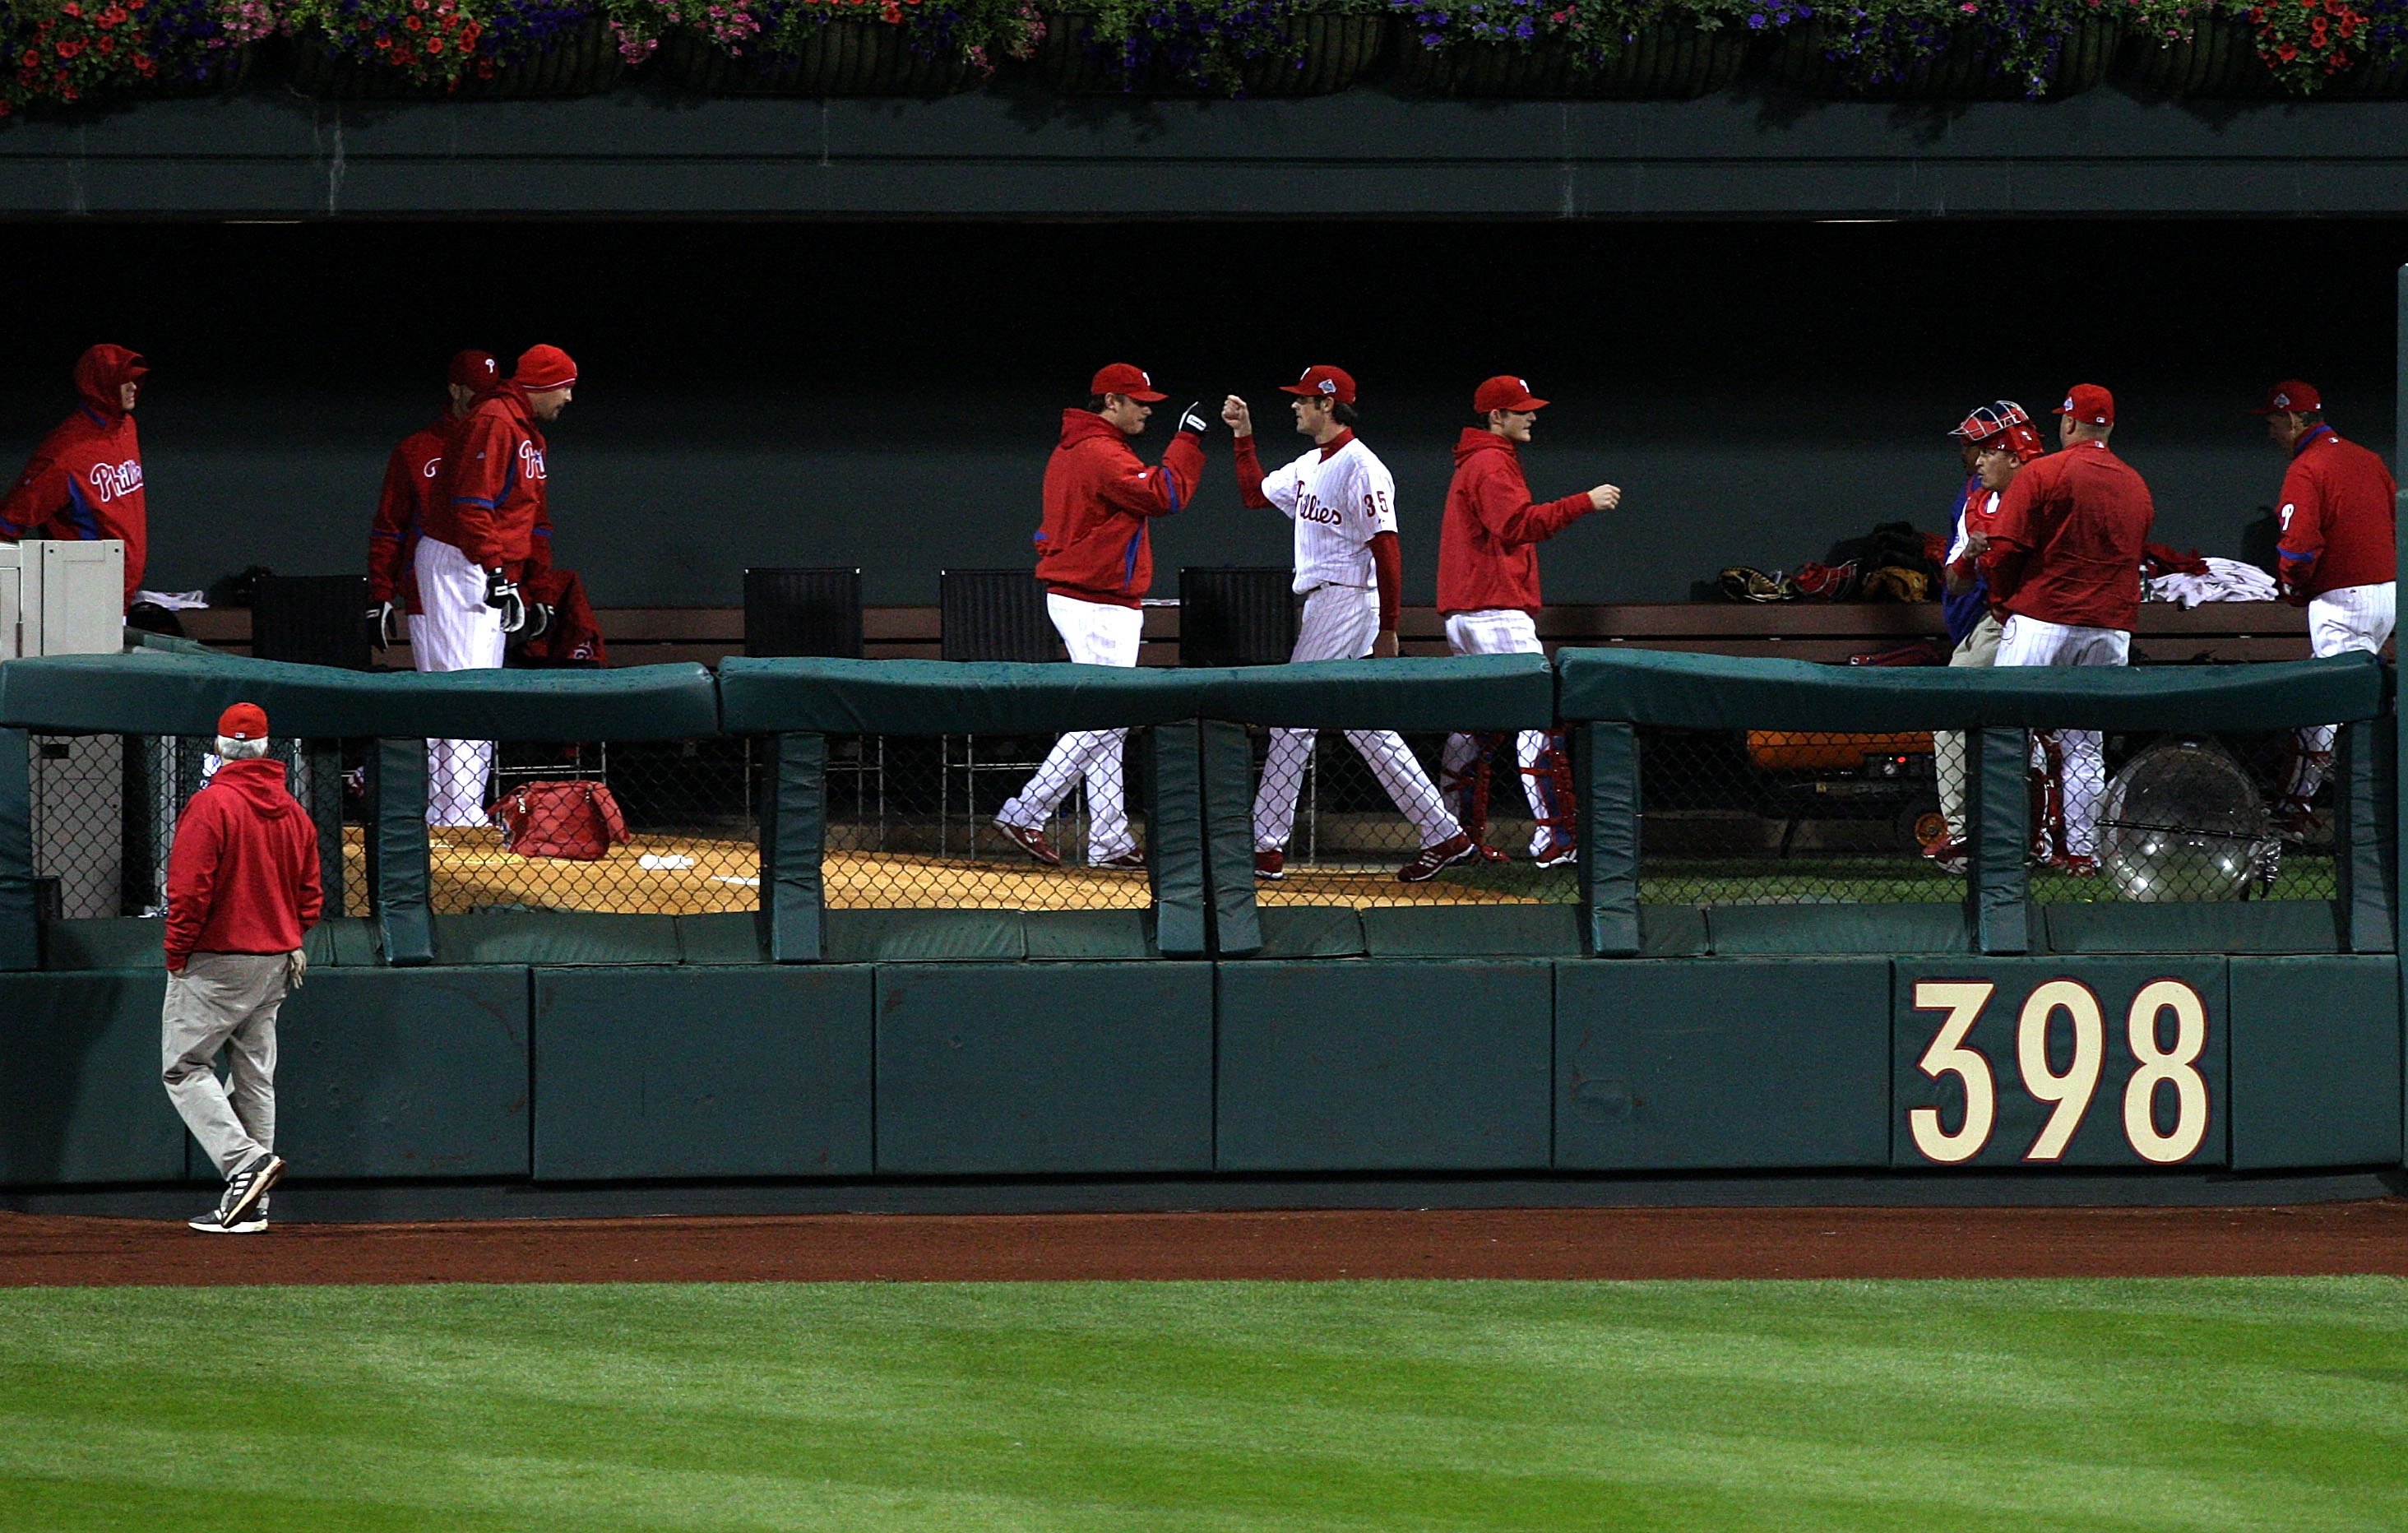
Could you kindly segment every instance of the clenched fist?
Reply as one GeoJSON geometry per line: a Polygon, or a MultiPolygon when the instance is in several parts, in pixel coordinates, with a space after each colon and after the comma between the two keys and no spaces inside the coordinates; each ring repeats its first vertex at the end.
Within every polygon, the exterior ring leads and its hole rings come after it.
{"type": "Polygon", "coordinates": [[[1617,508],[1621,500],[1622,493],[1619,487],[1609,484],[1599,484],[1586,493],[1592,510],[1610,510],[1617,508]]]}
{"type": "Polygon", "coordinates": [[[1221,419],[1230,429],[1234,437],[1250,437],[1252,433],[1250,411],[1246,402],[1233,394],[1226,397],[1221,412],[1221,419]]]}

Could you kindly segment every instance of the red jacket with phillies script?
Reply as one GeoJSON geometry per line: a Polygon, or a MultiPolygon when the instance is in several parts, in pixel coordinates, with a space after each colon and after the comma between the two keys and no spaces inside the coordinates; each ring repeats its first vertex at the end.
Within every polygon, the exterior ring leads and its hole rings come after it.
{"type": "Polygon", "coordinates": [[[2292,592],[2312,597],[2336,589],[2391,581],[2396,578],[2396,488],[2392,475],[2374,452],[2338,437],[2330,427],[2318,425],[2298,440],[2282,487],[2280,555],[2284,584],[2292,592]]]}
{"type": "Polygon", "coordinates": [[[176,828],[169,857],[165,953],[167,968],[180,972],[194,952],[256,953],[288,953],[301,947],[304,933],[318,922],[322,906],[317,829],[286,787],[284,766],[268,758],[225,761],[185,808],[176,828]]]}
{"type": "Polygon", "coordinates": [[[120,346],[95,345],[83,353],[73,373],[79,398],[77,409],[41,441],[14,487],[0,504],[0,540],[43,537],[72,540],[119,539],[124,543],[124,591],[127,606],[140,588],[147,560],[147,514],[142,466],[134,418],[121,407],[121,387],[147,371],[139,355],[120,346]]]}
{"type": "Polygon", "coordinates": [[[1076,408],[1064,410],[1061,437],[1048,463],[1043,486],[1043,519],[1034,540],[1039,550],[1037,574],[1050,592],[1083,601],[1136,608],[1151,585],[1153,571],[1148,522],[1153,518],[1176,513],[1194,497],[1205,462],[1199,437],[1190,431],[1175,434],[1159,466],[1148,467],[1138,456],[1125,434],[1092,411],[1076,408]]]}
{"type": "Polygon", "coordinates": [[[546,490],[545,442],[536,428],[524,389],[508,381],[480,396],[467,414],[452,424],[447,437],[437,491],[426,509],[422,534],[459,548],[468,560],[488,571],[509,571],[528,557],[535,527],[543,515],[546,490]]]}
{"type": "Polygon", "coordinates": [[[2131,631],[2142,597],[2139,569],[2154,514],[2153,500],[2141,476],[2099,441],[2084,441],[2023,466],[2002,496],[1992,519],[1990,548],[1980,562],[1996,605],[2002,612],[2057,623],[2131,631]]]}
{"type": "Polygon", "coordinates": [[[372,528],[368,561],[369,600],[375,604],[400,599],[406,611],[414,615],[423,613],[414,575],[413,556],[430,506],[437,492],[450,421],[444,418],[405,437],[390,456],[372,528]]]}
{"type": "Polygon", "coordinates": [[[1441,615],[1490,609],[1520,609],[1536,616],[1542,606],[1535,544],[1551,537],[1593,509],[1585,492],[1539,505],[1531,500],[1514,443],[1483,428],[1465,428],[1455,449],[1455,467],[1444,508],[1439,555],[1438,603],[1441,615]]]}

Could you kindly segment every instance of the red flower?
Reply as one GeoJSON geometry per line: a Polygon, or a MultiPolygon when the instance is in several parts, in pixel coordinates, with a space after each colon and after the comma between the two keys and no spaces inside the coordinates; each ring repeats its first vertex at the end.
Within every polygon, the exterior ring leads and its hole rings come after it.
{"type": "Polygon", "coordinates": [[[40,62],[40,54],[36,50],[27,49],[21,57],[21,64],[26,68],[37,67],[40,62]]]}
{"type": "Polygon", "coordinates": [[[79,4],[75,0],[69,0],[61,7],[62,13],[69,17],[80,19],[83,14],[79,4]]]}
{"type": "Polygon", "coordinates": [[[425,40],[424,50],[427,54],[432,55],[439,54],[443,50],[444,45],[441,39],[437,37],[430,37],[425,40]]]}
{"type": "Polygon", "coordinates": [[[390,50],[393,45],[392,40],[389,36],[380,34],[374,39],[373,46],[380,50],[390,50]]]}
{"type": "Polygon", "coordinates": [[[114,38],[105,36],[96,40],[94,46],[97,52],[104,56],[112,55],[114,49],[114,38]]]}
{"type": "Polygon", "coordinates": [[[495,67],[492,61],[485,60],[479,63],[476,72],[480,79],[489,79],[494,77],[495,67]]]}
{"type": "Polygon", "coordinates": [[[2293,45],[2286,43],[2279,46],[2276,50],[2277,57],[2284,63],[2291,62],[2296,59],[2298,50],[2293,45]]]}
{"type": "Polygon", "coordinates": [[[58,57],[64,59],[73,59],[82,51],[86,46],[82,41],[74,39],[64,39],[55,45],[55,50],[58,57]]]}
{"type": "Polygon", "coordinates": [[[902,18],[902,11],[897,0],[885,0],[881,10],[881,20],[890,24],[899,23],[902,18]]]}
{"type": "Polygon", "coordinates": [[[411,32],[418,32],[423,30],[423,22],[417,15],[409,15],[403,18],[403,24],[406,29],[411,32]]]}

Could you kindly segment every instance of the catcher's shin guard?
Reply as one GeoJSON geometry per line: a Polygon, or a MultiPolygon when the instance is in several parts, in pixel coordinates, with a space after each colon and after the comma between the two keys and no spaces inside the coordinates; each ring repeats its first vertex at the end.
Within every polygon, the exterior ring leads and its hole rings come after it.
{"type": "Polygon", "coordinates": [[[1557,860],[1578,846],[1577,799],[1571,758],[1563,734],[1549,731],[1532,765],[1521,769],[1537,787],[1539,803],[1538,826],[1546,833],[1546,852],[1541,855],[1557,860]]]}
{"type": "Polygon", "coordinates": [[[1477,845],[1484,845],[1491,782],[1491,756],[1505,737],[1498,732],[1452,736],[1441,760],[1439,787],[1441,796],[1462,830],[1477,845]],[[1471,753],[1466,761],[1455,742],[1465,742],[1471,753]]]}
{"type": "Polygon", "coordinates": [[[2304,805],[2314,798],[2333,767],[2333,726],[2311,726],[2295,731],[2286,742],[2282,778],[2283,787],[2277,800],[2282,805],[2304,805]]]}
{"type": "Polygon", "coordinates": [[[2031,737],[2032,763],[2028,772],[2031,841],[2029,856],[2033,862],[2046,863],[2065,856],[2066,838],[2062,746],[2054,731],[2034,731],[2031,737]]]}

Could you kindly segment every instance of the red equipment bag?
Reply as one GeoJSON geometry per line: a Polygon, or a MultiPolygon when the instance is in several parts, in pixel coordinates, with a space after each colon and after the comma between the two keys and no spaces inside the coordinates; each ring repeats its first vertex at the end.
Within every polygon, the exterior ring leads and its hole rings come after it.
{"type": "Polygon", "coordinates": [[[583,781],[550,781],[526,783],[493,807],[504,825],[508,851],[524,856],[592,861],[603,858],[612,845],[626,843],[630,838],[624,818],[609,789],[602,783],[583,781]]]}

